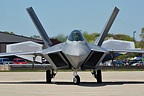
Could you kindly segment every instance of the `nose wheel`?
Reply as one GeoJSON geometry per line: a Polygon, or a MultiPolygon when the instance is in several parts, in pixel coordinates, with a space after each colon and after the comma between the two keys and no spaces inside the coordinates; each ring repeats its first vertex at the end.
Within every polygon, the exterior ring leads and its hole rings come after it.
{"type": "Polygon", "coordinates": [[[78,74],[77,75],[77,70],[74,70],[73,75],[74,75],[73,82],[75,85],[79,85],[80,83],[80,78],[78,74]]]}
{"type": "Polygon", "coordinates": [[[75,85],[79,85],[80,83],[80,77],[78,75],[73,78],[73,82],[75,85]]]}

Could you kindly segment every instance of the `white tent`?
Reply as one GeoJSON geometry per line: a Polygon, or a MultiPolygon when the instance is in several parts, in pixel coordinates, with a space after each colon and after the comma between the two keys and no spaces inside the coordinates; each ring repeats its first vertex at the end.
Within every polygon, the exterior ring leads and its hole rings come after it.
{"type": "Polygon", "coordinates": [[[135,49],[135,45],[134,42],[129,41],[117,40],[113,39],[109,39],[105,41],[104,41],[102,45],[103,48],[110,49],[116,49],[114,50],[119,49],[135,49]]]}
{"type": "MultiPolygon", "coordinates": [[[[12,44],[10,44],[6,46],[6,52],[22,52],[33,51],[42,50],[42,45],[31,41],[27,41],[25,42],[18,43],[12,44]]],[[[34,56],[32,55],[17,55],[17,56],[28,60],[33,61],[34,56]]],[[[39,55],[36,59],[37,62],[41,62],[41,58],[39,55]]]]}

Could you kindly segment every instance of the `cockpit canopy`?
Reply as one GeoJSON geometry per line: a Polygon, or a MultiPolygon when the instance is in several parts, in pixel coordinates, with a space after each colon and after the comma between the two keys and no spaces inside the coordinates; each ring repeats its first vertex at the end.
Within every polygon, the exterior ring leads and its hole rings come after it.
{"type": "Polygon", "coordinates": [[[75,30],[73,31],[72,31],[68,37],[68,40],[73,41],[84,41],[84,38],[82,34],[79,30],[75,30]]]}

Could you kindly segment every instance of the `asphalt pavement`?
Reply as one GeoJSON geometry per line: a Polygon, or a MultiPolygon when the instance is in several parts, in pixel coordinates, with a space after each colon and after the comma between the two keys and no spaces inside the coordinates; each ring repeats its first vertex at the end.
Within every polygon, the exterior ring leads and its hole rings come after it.
{"type": "Polygon", "coordinates": [[[80,85],[74,85],[72,81],[73,77],[73,73],[71,72],[59,72],[54,79],[53,79],[51,84],[47,84],[45,81],[45,72],[0,72],[0,96],[144,96],[144,71],[106,71],[102,73],[103,75],[103,83],[99,84],[97,84],[95,79],[91,74],[90,72],[78,72],[79,75],[81,79],[81,81],[80,85]]]}

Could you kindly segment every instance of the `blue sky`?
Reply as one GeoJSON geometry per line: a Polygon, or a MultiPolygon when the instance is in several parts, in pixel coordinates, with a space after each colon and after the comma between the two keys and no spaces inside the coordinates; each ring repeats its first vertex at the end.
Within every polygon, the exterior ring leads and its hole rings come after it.
{"type": "Polygon", "coordinates": [[[86,31],[89,33],[97,32],[100,33],[105,25],[111,14],[115,6],[119,8],[121,10],[120,11],[114,23],[109,32],[109,33],[118,34],[124,34],[128,35],[133,36],[133,31],[136,31],[135,38],[136,40],[140,40],[139,36],[141,32],[141,28],[144,27],[144,12],[143,8],[144,0],[0,0],[0,31],[5,31],[14,32],[17,34],[26,36],[39,35],[36,29],[26,11],[26,8],[32,6],[37,14],[42,24],[50,37],[56,36],[56,35],[60,34],[69,35],[69,33],[73,30],[77,29],[79,30],[86,31]]]}

